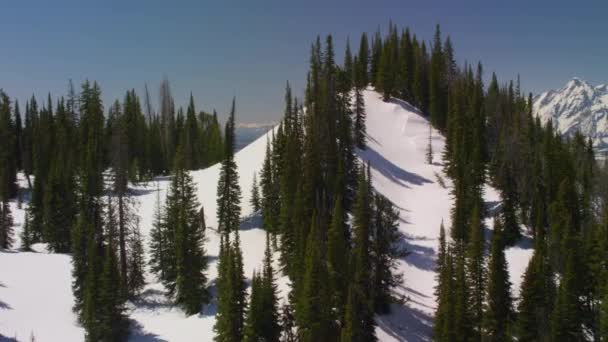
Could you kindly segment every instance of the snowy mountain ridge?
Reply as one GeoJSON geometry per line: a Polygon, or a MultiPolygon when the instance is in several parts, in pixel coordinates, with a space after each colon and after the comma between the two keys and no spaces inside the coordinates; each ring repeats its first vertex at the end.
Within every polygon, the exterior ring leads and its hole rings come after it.
{"type": "Polygon", "coordinates": [[[608,152],[608,84],[593,86],[584,80],[575,77],[559,90],[550,90],[539,95],[534,98],[534,113],[540,117],[542,124],[552,120],[554,126],[565,136],[571,136],[578,131],[592,139],[597,153],[608,152]]]}
{"type": "MultiPolygon", "coordinates": [[[[431,139],[434,163],[427,164],[426,153],[429,140],[429,123],[419,110],[402,100],[393,99],[384,102],[381,95],[369,87],[363,93],[367,118],[367,150],[357,150],[357,157],[371,166],[372,184],[375,190],[393,203],[399,215],[399,230],[404,234],[403,245],[411,254],[399,260],[396,271],[404,274],[404,281],[395,291],[406,302],[391,304],[391,314],[376,316],[376,334],[380,342],[411,341],[432,341],[433,315],[437,305],[434,290],[436,283],[436,262],[439,231],[442,221],[447,228],[451,225],[450,211],[453,204],[450,179],[444,174],[440,159],[445,147],[445,138],[433,128],[431,139]]],[[[29,204],[27,196],[21,209],[15,199],[9,202],[15,217],[16,244],[13,250],[0,252],[0,341],[26,341],[31,334],[39,341],[56,341],[79,342],[84,340],[84,330],[77,322],[72,309],[74,302],[71,286],[72,261],[69,255],[48,253],[43,246],[35,246],[36,252],[21,252],[19,235],[23,226],[25,210],[29,204]]],[[[131,321],[130,342],[195,341],[213,341],[217,308],[215,299],[197,314],[188,316],[166,297],[162,284],[148,271],[146,275],[147,284],[139,298],[128,303],[127,313],[131,321]]],[[[245,275],[249,277],[262,264],[266,236],[259,213],[254,213],[249,202],[253,174],[261,170],[267,144],[272,140],[272,132],[267,132],[235,154],[242,194],[241,205],[243,214],[240,233],[245,275]]],[[[216,295],[217,263],[219,251],[219,236],[217,232],[216,193],[221,165],[217,164],[210,167],[190,172],[196,185],[198,199],[204,210],[207,227],[205,247],[209,263],[207,274],[212,295],[216,295]]],[[[131,186],[137,200],[142,234],[147,252],[157,196],[164,199],[171,180],[167,177],[158,177],[153,181],[131,186]]],[[[505,250],[514,296],[518,296],[522,277],[532,252],[531,244],[524,242],[505,250]]],[[[282,304],[286,299],[292,285],[287,277],[279,272],[277,282],[282,304]]],[[[487,185],[483,195],[488,209],[500,204],[498,191],[487,185]]],[[[489,231],[493,227],[492,216],[488,216],[485,221],[489,231]]],[[[18,181],[23,189],[27,187],[27,181],[21,176],[18,181]]],[[[277,270],[279,254],[275,253],[274,258],[277,270]]]]}

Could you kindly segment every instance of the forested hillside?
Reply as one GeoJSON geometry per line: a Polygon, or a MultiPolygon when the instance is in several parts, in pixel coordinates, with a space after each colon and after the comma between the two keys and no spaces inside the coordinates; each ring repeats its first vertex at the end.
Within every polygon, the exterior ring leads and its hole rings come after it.
{"type": "MultiPolygon", "coordinates": [[[[151,283],[170,308],[157,310],[201,325],[201,337],[221,341],[349,341],[399,340],[474,341],[575,341],[608,339],[608,190],[605,166],[596,163],[590,139],[578,134],[565,140],[549,122],[545,125],[533,113],[533,94],[522,94],[519,79],[500,83],[494,74],[485,85],[482,63],[458,63],[450,37],[443,38],[438,25],[432,42],[418,39],[412,31],[389,24],[388,33],[362,34],[356,50],[347,41],[343,63],[336,63],[333,37],[317,38],[311,46],[306,88],[301,100],[286,85],[284,115],[279,125],[266,136],[265,154],[235,154],[236,99],[222,132],[216,115],[195,110],[192,94],[186,110],[176,109],[167,79],[160,84],[158,112],[153,109],[147,89],[142,102],[133,89],[105,110],[97,82],[84,81],[78,93],[70,83],[66,96],[39,105],[35,97],[26,102],[23,118],[18,103],[0,90],[0,249],[13,253],[17,230],[23,255],[41,242],[51,252],[70,254],[74,320],[84,329],[86,341],[120,341],[143,336],[139,329],[172,329],[147,325],[152,319],[141,315],[141,301],[150,298],[151,283]],[[512,275],[509,254],[515,246],[534,249],[518,289],[512,275]],[[21,211],[22,201],[27,209],[21,224],[16,230],[11,211],[21,211]],[[245,240],[256,228],[264,228],[266,239],[245,240]],[[262,260],[248,260],[245,255],[264,249],[262,260]],[[486,193],[496,191],[499,203],[488,203],[486,193]],[[416,241],[416,233],[420,239],[438,243],[433,248],[416,241]],[[239,163],[239,156],[257,160],[239,163]]],[[[1,331],[10,338],[11,329],[1,331]]]]}

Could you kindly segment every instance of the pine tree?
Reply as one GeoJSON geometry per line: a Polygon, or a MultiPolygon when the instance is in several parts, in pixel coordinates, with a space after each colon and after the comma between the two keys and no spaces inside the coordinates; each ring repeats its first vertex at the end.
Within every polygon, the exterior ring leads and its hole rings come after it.
{"type": "Polygon", "coordinates": [[[358,68],[355,82],[355,86],[361,89],[366,87],[369,83],[368,69],[369,65],[369,49],[367,35],[366,33],[362,33],[360,41],[360,46],[358,55],[357,60],[357,66],[358,68]]]}
{"type": "Polygon", "coordinates": [[[204,233],[199,224],[198,210],[199,204],[196,198],[196,191],[192,178],[186,170],[181,151],[177,150],[173,178],[167,201],[167,225],[174,233],[175,276],[176,303],[182,307],[187,314],[191,315],[199,312],[202,304],[206,304],[210,300],[206,287],[207,280],[204,273],[207,267],[207,261],[203,247],[204,233]]]}
{"type": "Polygon", "coordinates": [[[365,123],[366,117],[364,99],[360,88],[355,87],[354,94],[354,113],[355,117],[353,130],[354,132],[354,142],[356,146],[360,149],[366,149],[366,127],[365,123]]]}
{"type": "Polygon", "coordinates": [[[479,206],[475,206],[472,213],[470,225],[469,240],[466,247],[466,260],[467,284],[469,288],[470,299],[469,310],[471,316],[473,328],[474,340],[478,341],[481,339],[484,295],[486,271],[484,268],[484,243],[482,219],[481,212],[479,206]]]}
{"type": "Polygon", "coordinates": [[[12,118],[10,99],[6,93],[0,89],[0,141],[2,141],[0,148],[0,200],[7,200],[15,196],[17,193],[16,175],[17,171],[17,163],[15,151],[16,137],[15,124],[12,118]]]}
{"type": "Polygon", "coordinates": [[[247,317],[244,329],[244,341],[249,342],[255,342],[263,340],[262,334],[263,330],[262,325],[263,324],[261,315],[262,311],[262,281],[259,275],[258,275],[254,269],[251,282],[251,291],[248,309],[247,312],[247,317]]]}
{"type": "Polygon", "coordinates": [[[259,188],[257,182],[257,178],[255,173],[254,173],[251,192],[250,202],[253,212],[258,212],[261,208],[259,188]]]}
{"type": "Polygon", "coordinates": [[[453,317],[450,313],[453,308],[451,304],[452,274],[452,263],[447,243],[444,225],[442,220],[440,227],[439,243],[437,259],[436,272],[437,285],[435,289],[435,294],[437,305],[433,329],[433,333],[435,341],[442,341],[446,340],[450,331],[448,324],[452,321],[449,317],[453,317]]]}
{"type": "Polygon", "coordinates": [[[272,265],[273,261],[270,246],[270,236],[267,232],[266,241],[266,246],[264,256],[264,263],[261,275],[261,311],[259,312],[262,324],[261,325],[261,336],[264,341],[273,342],[278,342],[279,340],[281,328],[279,324],[278,299],[277,288],[275,281],[274,269],[272,265]]]}
{"type": "Polygon", "coordinates": [[[217,205],[218,231],[223,232],[223,231],[232,232],[239,229],[241,212],[240,208],[241,190],[238,181],[237,167],[234,160],[235,118],[235,99],[233,99],[229,118],[225,128],[225,155],[221,165],[220,174],[217,191],[217,205]]]}
{"type": "Polygon", "coordinates": [[[403,275],[398,272],[398,261],[407,256],[408,252],[405,248],[401,247],[401,243],[404,238],[398,227],[399,214],[388,199],[378,194],[374,196],[374,215],[371,234],[372,238],[372,245],[371,247],[372,259],[373,281],[372,286],[374,292],[374,296],[372,300],[375,308],[375,312],[379,314],[386,314],[390,312],[390,304],[401,300],[393,294],[394,289],[403,283],[403,275]]]}
{"type": "Polygon", "coordinates": [[[13,233],[13,220],[9,204],[7,199],[3,199],[0,203],[0,248],[6,250],[11,248],[14,240],[13,233]]]}
{"type": "Polygon", "coordinates": [[[426,162],[430,165],[434,164],[433,163],[433,157],[432,138],[432,126],[430,122],[429,123],[429,130],[428,143],[427,145],[425,157],[426,157],[426,162]]]}
{"type": "Polygon", "coordinates": [[[495,223],[494,232],[490,249],[490,255],[488,265],[488,273],[486,297],[486,304],[484,312],[484,329],[483,333],[484,337],[493,341],[511,341],[511,323],[513,319],[513,314],[511,288],[511,284],[509,280],[508,267],[504,253],[504,247],[502,222],[499,218],[495,218],[495,223]]]}
{"type": "Polygon", "coordinates": [[[165,285],[174,277],[175,267],[173,248],[173,233],[166,223],[166,212],[161,203],[160,198],[160,190],[157,182],[157,194],[152,229],[150,235],[150,262],[151,270],[165,285]]]}
{"type": "Polygon", "coordinates": [[[373,312],[374,303],[371,295],[373,290],[370,281],[370,249],[369,242],[371,219],[371,199],[370,197],[371,187],[366,176],[365,170],[361,170],[358,183],[356,200],[353,210],[354,246],[351,258],[352,279],[349,288],[345,317],[345,325],[342,330],[341,337],[341,341],[376,341],[375,324],[373,312]]]}
{"type": "Polygon", "coordinates": [[[568,232],[569,236],[565,237],[568,248],[568,252],[566,259],[564,272],[557,292],[553,311],[551,317],[551,340],[560,341],[579,341],[583,340],[584,333],[582,329],[583,325],[583,314],[580,300],[581,296],[580,269],[579,257],[576,245],[580,242],[568,232]]]}
{"type": "Polygon", "coordinates": [[[346,217],[343,208],[341,195],[339,195],[335,202],[334,208],[332,214],[332,219],[328,233],[327,251],[328,269],[328,275],[330,288],[332,313],[335,321],[342,321],[344,318],[344,309],[346,302],[348,282],[348,260],[349,250],[348,227],[345,222],[346,217]]]}
{"type": "Polygon", "coordinates": [[[21,247],[20,247],[22,251],[31,251],[32,238],[31,233],[30,227],[31,215],[29,211],[29,209],[26,209],[24,216],[24,223],[20,238],[21,240],[21,247]]]}
{"type": "Polygon", "coordinates": [[[145,261],[144,256],[143,241],[138,222],[133,228],[129,237],[128,248],[129,253],[128,260],[128,282],[127,284],[129,296],[132,298],[138,295],[145,285],[144,269],[145,261]]]}
{"type": "Polygon", "coordinates": [[[245,290],[246,286],[243,271],[242,257],[240,247],[238,230],[234,232],[235,237],[233,243],[231,243],[228,232],[223,232],[221,237],[218,270],[218,279],[217,283],[218,293],[218,308],[214,330],[216,332],[215,341],[240,341],[244,338],[244,334],[246,297],[245,290]]]}
{"type": "Polygon", "coordinates": [[[535,241],[535,250],[533,255],[528,264],[521,287],[521,299],[519,303],[518,312],[517,328],[518,334],[518,341],[546,341],[550,340],[550,334],[551,330],[549,318],[553,309],[553,304],[556,291],[552,273],[547,254],[545,241],[542,227],[536,227],[539,232],[535,241]]]}
{"type": "Polygon", "coordinates": [[[329,299],[326,287],[327,273],[322,261],[321,248],[319,245],[320,223],[321,219],[314,212],[310,230],[308,234],[306,258],[304,268],[305,272],[302,279],[301,289],[299,289],[296,310],[296,317],[298,328],[298,333],[299,341],[324,341],[328,339],[330,335],[331,323],[327,304],[329,299]]]}
{"type": "Polygon", "coordinates": [[[90,340],[109,341],[126,341],[128,334],[128,322],[125,315],[124,298],[122,294],[121,284],[117,261],[112,242],[106,248],[106,252],[102,272],[100,277],[99,300],[98,314],[99,316],[96,330],[98,334],[98,339],[94,339],[92,335],[90,340]]]}

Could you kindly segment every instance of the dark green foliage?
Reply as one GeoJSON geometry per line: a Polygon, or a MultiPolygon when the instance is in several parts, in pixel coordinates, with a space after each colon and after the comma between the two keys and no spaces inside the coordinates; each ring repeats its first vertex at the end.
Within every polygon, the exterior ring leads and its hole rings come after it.
{"type": "Polygon", "coordinates": [[[359,52],[357,58],[356,68],[355,73],[356,73],[355,84],[356,88],[365,88],[369,83],[368,69],[369,67],[369,47],[368,42],[367,35],[368,34],[364,33],[361,35],[359,52]]]}
{"type": "Polygon", "coordinates": [[[144,256],[143,239],[140,232],[139,224],[136,224],[133,228],[128,241],[129,248],[128,249],[129,253],[128,258],[128,273],[127,288],[130,299],[138,295],[139,295],[145,284],[145,278],[144,273],[145,261],[144,256]]]}
{"type": "Polygon", "coordinates": [[[356,146],[360,149],[366,149],[366,130],[365,119],[366,117],[364,100],[363,95],[360,88],[355,88],[354,95],[354,125],[353,129],[354,133],[354,142],[356,146]]]}
{"type": "Polygon", "coordinates": [[[298,335],[300,341],[323,341],[328,340],[331,335],[331,323],[329,308],[327,304],[329,301],[329,295],[327,287],[327,271],[323,262],[322,263],[321,247],[318,242],[321,231],[320,224],[321,220],[315,213],[312,218],[312,224],[308,235],[307,246],[307,250],[301,288],[298,293],[299,297],[297,302],[296,311],[296,319],[298,326],[298,335]]]}
{"type": "Polygon", "coordinates": [[[332,214],[332,218],[328,233],[327,251],[328,269],[327,268],[331,298],[331,306],[333,310],[334,320],[342,321],[344,317],[343,309],[346,303],[349,273],[348,275],[348,258],[350,246],[348,227],[345,221],[346,218],[341,197],[337,197],[332,214]]]}
{"type": "Polygon", "coordinates": [[[20,238],[21,240],[21,250],[24,251],[31,251],[32,238],[31,233],[30,227],[31,223],[31,216],[30,212],[27,208],[24,215],[24,223],[20,238]]]}
{"type": "Polygon", "coordinates": [[[5,92],[0,89],[0,141],[2,141],[0,148],[0,200],[7,200],[15,196],[17,193],[16,175],[17,169],[17,155],[15,154],[16,144],[17,144],[15,122],[12,116],[11,106],[9,97],[5,92]]]}
{"type": "Polygon", "coordinates": [[[234,160],[235,118],[235,100],[233,99],[229,118],[225,128],[225,155],[221,165],[220,176],[217,189],[217,206],[218,228],[219,232],[232,232],[239,229],[241,208],[240,208],[241,190],[238,181],[237,167],[234,160]]]}
{"type": "Polygon", "coordinates": [[[250,200],[250,204],[254,212],[258,212],[261,208],[261,203],[259,188],[257,183],[257,179],[256,174],[254,174],[253,179],[251,193],[250,200]]]}
{"type": "Polygon", "coordinates": [[[407,256],[408,252],[401,245],[403,239],[403,235],[399,230],[398,226],[399,214],[388,199],[380,195],[375,195],[373,206],[374,215],[371,226],[372,230],[370,233],[372,237],[371,246],[371,251],[373,267],[373,280],[371,286],[374,292],[374,296],[373,301],[376,313],[381,314],[386,314],[390,312],[390,304],[394,302],[398,302],[399,298],[394,297],[393,290],[402,284],[403,276],[397,271],[398,261],[407,256]]]}
{"type": "Polygon", "coordinates": [[[361,170],[357,190],[357,194],[353,211],[354,246],[351,261],[352,278],[349,288],[345,317],[345,324],[342,330],[341,341],[376,341],[375,331],[373,287],[371,283],[370,270],[371,251],[369,239],[372,221],[371,196],[371,188],[365,170],[361,170]]]}
{"type": "Polygon", "coordinates": [[[106,253],[102,271],[100,278],[99,293],[99,306],[96,310],[99,316],[96,329],[98,334],[98,339],[93,339],[93,335],[87,335],[92,341],[125,341],[128,335],[128,322],[125,315],[124,298],[121,294],[122,293],[120,276],[118,268],[117,259],[111,242],[106,248],[106,253]]]}
{"type": "Polygon", "coordinates": [[[216,332],[215,341],[240,341],[244,338],[244,334],[246,297],[246,285],[243,270],[243,264],[238,230],[234,232],[234,240],[231,244],[229,232],[223,232],[221,240],[217,282],[218,294],[217,300],[218,304],[218,310],[214,327],[214,331],[216,332]]]}
{"type": "Polygon", "coordinates": [[[244,341],[273,341],[278,342],[280,336],[281,328],[278,323],[279,317],[277,301],[277,289],[274,277],[274,271],[272,265],[272,258],[270,250],[270,235],[267,233],[266,245],[263,270],[259,273],[254,272],[252,279],[250,300],[246,323],[244,329],[244,341]]]}
{"type": "Polygon", "coordinates": [[[50,161],[51,168],[44,188],[43,209],[43,231],[44,239],[52,250],[59,253],[66,253],[71,250],[70,231],[75,222],[75,218],[78,211],[77,204],[77,184],[74,170],[76,166],[74,148],[74,141],[75,125],[66,109],[62,98],[57,105],[55,120],[55,149],[54,158],[50,161]]]}
{"type": "Polygon", "coordinates": [[[13,236],[14,232],[13,227],[13,220],[8,200],[5,199],[0,202],[0,249],[10,249],[14,241],[14,237],[13,236]]]}
{"type": "MultiPolygon", "coordinates": [[[[536,237],[534,254],[530,260],[528,266],[524,275],[521,287],[521,298],[518,308],[517,335],[519,341],[549,341],[551,334],[550,318],[553,307],[556,290],[552,272],[548,258],[544,233],[536,237]]],[[[542,228],[538,228],[542,233],[542,228]]]]}
{"type": "Polygon", "coordinates": [[[174,274],[171,266],[167,274],[166,285],[171,293],[175,293],[176,303],[182,306],[186,314],[192,315],[199,312],[202,304],[206,304],[209,300],[206,288],[206,278],[204,274],[207,264],[204,250],[202,246],[204,239],[204,234],[199,223],[198,208],[200,206],[196,198],[193,180],[184,167],[183,154],[178,150],[174,167],[171,185],[167,196],[164,221],[165,229],[172,233],[173,241],[167,245],[173,246],[169,260],[174,262],[174,274]]]}
{"type": "Polygon", "coordinates": [[[174,235],[172,230],[167,225],[167,218],[166,210],[163,206],[160,200],[160,189],[157,188],[157,195],[153,223],[152,229],[150,235],[150,261],[151,271],[156,274],[159,280],[166,286],[175,278],[174,235]]]}
{"type": "Polygon", "coordinates": [[[503,232],[503,227],[500,218],[495,218],[495,223],[488,264],[488,272],[486,296],[486,304],[484,310],[483,337],[493,341],[511,341],[512,325],[514,317],[511,289],[507,264],[504,253],[505,244],[502,236],[503,232]]]}
{"type": "Polygon", "coordinates": [[[481,212],[480,208],[477,206],[473,209],[470,224],[469,240],[466,247],[466,262],[465,267],[467,275],[467,283],[470,299],[468,308],[472,322],[472,331],[474,340],[479,341],[481,337],[482,329],[483,306],[485,293],[486,271],[484,265],[484,254],[485,248],[484,239],[484,235],[481,212]]]}

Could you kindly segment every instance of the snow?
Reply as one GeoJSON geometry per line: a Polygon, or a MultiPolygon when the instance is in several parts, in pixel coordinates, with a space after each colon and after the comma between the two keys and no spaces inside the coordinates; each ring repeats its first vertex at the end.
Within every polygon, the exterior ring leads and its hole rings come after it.
{"type": "Polygon", "coordinates": [[[608,134],[608,85],[592,86],[587,82],[579,78],[574,78],[559,90],[551,90],[538,96],[534,100],[534,113],[540,117],[543,124],[551,119],[555,127],[564,135],[571,136],[578,131],[592,138],[596,152],[603,152],[608,151],[608,144],[604,141],[608,134]]]}
{"type": "MultiPolygon", "coordinates": [[[[426,161],[426,152],[429,136],[429,123],[416,108],[396,98],[384,103],[380,94],[368,89],[364,94],[367,118],[368,149],[359,152],[360,158],[371,163],[373,185],[376,190],[391,200],[400,213],[399,227],[405,236],[405,247],[412,253],[400,262],[399,269],[404,275],[404,283],[399,293],[407,296],[408,300],[404,306],[393,305],[393,314],[377,317],[378,327],[376,332],[382,341],[430,341],[432,336],[432,319],[436,305],[434,290],[436,283],[435,269],[440,226],[442,221],[447,230],[450,226],[450,210],[453,204],[449,187],[452,183],[442,171],[441,158],[446,139],[437,131],[433,129],[432,134],[433,164],[429,165],[426,161]],[[443,179],[448,188],[440,186],[439,176],[443,179]]],[[[531,246],[520,244],[505,251],[509,265],[510,277],[517,295],[522,276],[532,252],[531,246]]],[[[484,197],[489,212],[495,210],[500,200],[500,196],[495,189],[486,185],[484,197]]],[[[485,224],[490,230],[493,226],[492,219],[488,218],[485,224]]]]}
{"type": "MultiPolygon", "coordinates": [[[[429,130],[428,121],[406,102],[394,99],[384,103],[379,94],[368,88],[364,93],[367,115],[368,149],[358,152],[359,158],[371,163],[372,181],[375,189],[393,202],[400,214],[399,227],[405,236],[404,245],[412,254],[399,262],[399,271],[404,274],[404,284],[397,291],[408,299],[404,305],[393,305],[391,314],[377,317],[377,335],[381,341],[431,341],[433,315],[436,303],[433,293],[436,282],[434,273],[440,222],[444,222],[446,229],[450,227],[450,209],[452,205],[449,179],[442,173],[441,156],[445,140],[437,131],[433,131],[432,143],[434,152],[433,165],[427,165],[425,156],[429,130]],[[447,189],[440,185],[439,177],[443,178],[447,189]]],[[[71,263],[68,255],[46,254],[42,245],[38,247],[39,253],[0,252],[0,334],[24,340],[33,332],[39,340],[83,341],[84,330],[75,323],[75,317],[71,310],[73,299],[71,288],[71,263]]],[[[216,309],[214,301],[199,313],[188,317],[164,297],[161,286],[152,274],[147,274],[148,283],[140,299],[128,305],[128,312],[133,322],[131,341],[212,341],[216,309]]],[[[261,169],[267,142],[270,138],[270,132],[237,153],[235,157],[240,176],[239,181],[242,191],[242,212],[244,219],[240,233],[246,276],[250,277],[254,269],[261,266],[265,244],[265,232],[260,228],[261,218],[252,212],[249,202],[253,174],[261,169]]],[[[219,175],[219,164],[191,173],[197,186],[198,201],[204,206],[207,227],[205,247],[211,263],[207,275],[214,294],[219,238],[216,232],[216,188],[219,175]]],[[[167,177],[134,187],[138,205],[142,234],[147,242],[150,234],[157,193],[163,201],[169,185],[167,177]]],[[[514,289],[518,287],[532,250],[530,244],[523,243],[506,251],[514,289]]],[[[486,187],[485,200],[490,211],[499,205],[500,197],[494,189],[486,187]]],[[[289,292],[289,283],[286,277],[278,276],[279,289],[283,297],[289,292]]],[[[11,203],[18,227],[23,223],[23,210],[17,209],[16,203],[11,203]]],[[[489,230],[493,226],[489,218],[486,223],[489,230]]]]}

